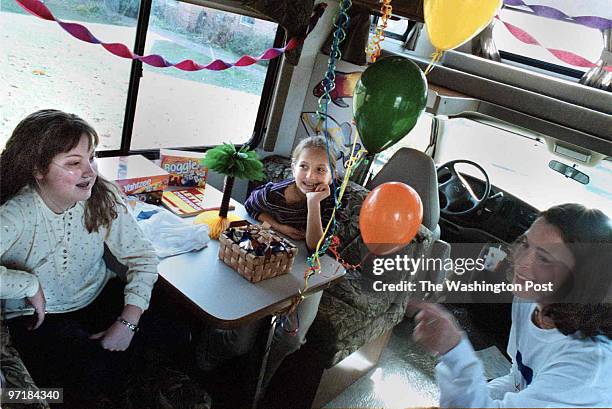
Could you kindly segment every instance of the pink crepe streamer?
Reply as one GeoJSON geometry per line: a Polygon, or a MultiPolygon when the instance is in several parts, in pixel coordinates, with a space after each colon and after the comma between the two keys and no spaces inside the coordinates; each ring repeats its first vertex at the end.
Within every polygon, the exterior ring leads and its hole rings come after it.
{"type": "MultiPolygon", "coordinates": [[[[558,59],[570,65],[578,67],[589,68],[597,67],[597,64],[594,63],[581,56],[569,51],[550,48],[545,47],[536,40],[533,36],[522,29],[516,26],[502,20],[497,15],[496,18],[502,22],[513,36],[523,43],[531,45],[536,45],[546,49],[549,52],[558,59]]],[[[603,66],[602,69],[606,71],[612,72],[612,66],[603,66]]]]}
{"type": "MultiPolygon", "coordinates": [[[[141,56],[132,52],[126,45],[119,43],[105,43],[96,38],[85,26],[77,23],[68,23],[55,18],[48,8],[40,0],[15,0],[24,9],[35,16],[45,20],[57,22],[64,30],[74,37],[82,41],[94,44],[98,44],[114,55],[124,58],[131,59],[135,59],[152,66],[162,68],[173,67],[186,71],[197,71],[205,69],[216,71],[224,70],[233,67],[243,67],[251,65],[263,60],[271,60],[297,47],[303,42],[303,38],[291,38],[284,48],[270,48],[258,57],[254,57],[247,55],[240,57],[237,61],[230,63],[217,59],[206,65],[202,65],[190,59],[181,61],[177,63],[171,63],[161,56],[156,54],[141,56]]],[[[312,16],[306,35],[310,33],[323,13],[320,6],[312,16]]],[[[322,2],[322,9],[326,6],[322,2]]]]}
{"type": "Polygon", "coordinates": [[[598,16],[570,16],[555,8],[544,5],[528,4],[521,0],[504,0],[504,4],[509,6],[524,7],[529,9],[539,16],[560,20],[570,20],[576,23],[600,30],[604,30],[612,28],[612,20],[598,16]]]}

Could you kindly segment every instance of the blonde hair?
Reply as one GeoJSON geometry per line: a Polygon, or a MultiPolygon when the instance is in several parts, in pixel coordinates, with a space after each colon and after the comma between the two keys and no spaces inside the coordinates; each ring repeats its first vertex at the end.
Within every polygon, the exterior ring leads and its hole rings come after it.
{"type": "MultiPolygon", "coordinates": [[[[325,137],[320,135],[312,136],[302,139],[296,146],[293,151],[292,156],[292,164],[294,164],[305,149],[313,149],[320,150],[327,154],[327,142],[325,137]]],[[[330,158],[329,162],[331,167],[332,173],[335,178],[337,167],[336,162],[338,156],[334,141],[330,138],[329,141],[329,152],[330,158]]]]}

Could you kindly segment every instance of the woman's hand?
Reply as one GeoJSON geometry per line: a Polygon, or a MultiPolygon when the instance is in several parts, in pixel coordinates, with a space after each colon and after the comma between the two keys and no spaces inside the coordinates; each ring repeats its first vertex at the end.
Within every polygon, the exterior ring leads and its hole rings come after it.
{"type": "Polygon", "coordinates": [[[314,203],[318,204],[319,203],[326,198],[330,196],[331,191],[330,190],[330,186],[327,184],[319,184],[313,192],[306,193],[307,203],[309,205],[314,203]]]}
{"type": "Polygon", "coordinates": [[[129,346],[134,335],[133,331],[125,325],[119,322],[114,322],[107,330],[90,336],[89,338],[93,340],[100,340],[100,345],[105,349],[111,351],[125,351],[129,346]]]}
{"type": "Polygon", "coordinates": [[[271,227],[275,230],[295,240],[304,240],[305,236],[305,232],[291,226],[279,223],[277,223],[271,227]]]}
{"type": "Polygon", "coordinates": [[[46,299],[41,285],[39,283],[39,288],[37,292],[31,297],[27,298],[28,303],[32,305],[35,310],[32,323],[28,328],[30,330],[34,330],[40,327],[43,322],[45,317],[46,299]]]}
{"type": "MultiPolygon", "coordinates": [[[[105,331],[92,335],[88,338],[95,340],[99,339],[102,347],[110,351],[125,351],[129,346],[134,335],[134,332],[124,324],[116,321],[105,331]]],[[[127,304],[124,308],[121,315],[122,318],[132,324],[137,325],[143,312],[142,309],[133,305],[127,304]]]]}
{"type": "Polygon", "coordinates": [[[462,332],[453,316],[442,307],[436,304],[426,303],[420,303],[410,304],[421,310],[414,316],[417,323],[413,333],[413,339],[426,350],[436,356],[445,354],[459,344],[462,336],[462,332]]]}

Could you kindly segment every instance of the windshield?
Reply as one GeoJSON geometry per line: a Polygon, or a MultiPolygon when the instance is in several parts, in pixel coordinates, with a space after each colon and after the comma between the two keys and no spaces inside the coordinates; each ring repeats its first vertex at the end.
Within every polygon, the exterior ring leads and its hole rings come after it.
{"type": "MultiPolygon", "coordinates": [[[[539,210],[544,210],[554,205],[570,202],[580,203],[588,207],[597,208],[608,214],[612,214],[612,158],[607,158],[594,167],[582,165],[562,156],[552,154],[542,139],[535,136],[527,136],[521,129],[521,134],[466,118],[445,119],[436,147],[435,163],[440,164],[457,159],[467,159],[476,162],[486,170],[492,184],[508,192],[539,210]],[[567,165],[572,166],[589,176],[589,183],[584,185],[549,168],[549,163],[552,159],[567,165]]],[[[459,171],[481,178],[480,172],[472,167],[462,166],[459,171]]]]}

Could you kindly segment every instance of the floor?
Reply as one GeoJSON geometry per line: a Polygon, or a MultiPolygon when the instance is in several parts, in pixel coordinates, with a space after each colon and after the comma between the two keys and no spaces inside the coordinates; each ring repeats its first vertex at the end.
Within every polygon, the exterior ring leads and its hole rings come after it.
{"type": "MultiPolygon", "coordinates": [[[[427,354],[412,341],[413,320],[406,319],[395,327],[389,342],[377,366],[347,389],[339,396],[327,404],[324,408],[401,408],[438,406],[439,392],[434,376],[435,359],[427,354]]],[[[471,305],[448,305],[447,307],[453,314],[467,334],[477,351],[494,346],[500,351],[505,351],[509,321],[509,305],[473,304],[471,305]]]]}
{"type": "Polygon", "coordinates": [[[433,371],[435,364],[435,359],[427,354],[412,341],[412,331],[413,325],[411,321],[406,320],[394,328],[388,345],[384,352],[377,366],[347,389],[339,396],[327,404],[324,408],[389,408],[424,407],[436,406],[439,398],[439,391],[435,381],[433,371]]]}
{"type": "MultiPolygon", "coordinates": [[[[414,324],[411,319],[406,319],[394,328],[388,344],[376,366],[334,399],[325,405],[325,409],[372,408],[389,408],[430,407],[438,405],[439,392],[434,375],[435,359],[426,353],[412,341],[412,331],[414,324]]],[[[475,349],[480,350],[493,346],[499,351],[505,351],[509,327],[509,305],[479,304],[470,305],[447,305],[470,339],[475,349]]],[[[236,360],[232,365],[214,377],[206,377],[207,390],[211,393],[215,409],[248,407],[251,382],[254,378],[253,363],[243,360],[236,360]]],[[[274,396],[274,400],[283,399],[283,396],[274,396]]],[[[503,360],[503,354],[499,353],[503,360]]],[[[266,408],[260,405],[260,409],[266,408]]]]}

